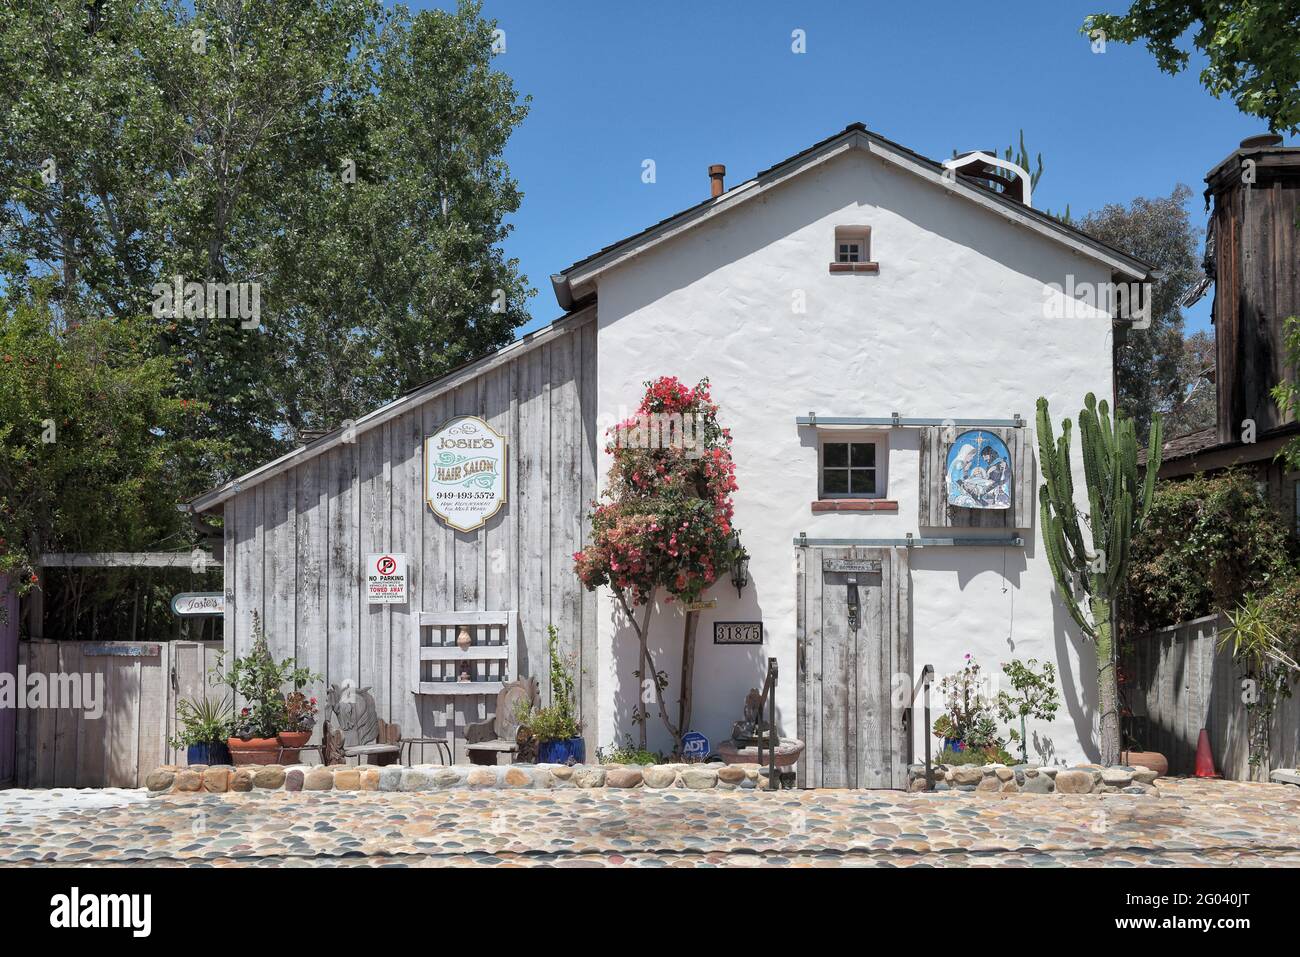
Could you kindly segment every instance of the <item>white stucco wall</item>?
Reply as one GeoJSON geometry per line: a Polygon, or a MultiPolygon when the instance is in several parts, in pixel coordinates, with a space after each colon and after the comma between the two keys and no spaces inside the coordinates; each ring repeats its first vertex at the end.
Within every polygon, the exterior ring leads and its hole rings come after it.
{"type": "MultiPolygon", "coordinates": [[[[715,743],[728,735],[748,688],[760,683],[766,656],[775,653],[782,669],[778,705],[782,734],[796,733],[794,537],[899,537],[918,530],[918,434],[912,429],[891,431],[887,497],[898,501],[897,513],[812,514],[810,504],[817,496],[816,435],[794,424],[798,415],[980,417],[1033,419],[1037,396],[1048,397],[1055,420],[1076,414],[1085,392],[1111,393],[1111,325],[1101,312],[1070,319],[1044,319],[1045,284],[1105,283],[1110,271],[1100,264],[861,152],[853,151],[610,271],[599,279],[598,387],[601,430],[637,405],[645,379],[671,373],[689,384],[706,375],[733,435],[737,472],[736,521],[751,556],[751,585],[740,600],[725,580],[709,591],[718,608],[701,613],[694,726],[715,743]],[[879,275],[829,274],[835,226],[870,225],[879,275]],[[763,619],[768,643],[762,648],[713,646],[713,620],[763,619]]],[[[915,667],[931,662],[940,675],[960,667],[968,651],[990,672],[1012,657],[1056,661],[1064,689],[1057,721],[1032,727],[1057,761],[1094,756],[1095,670],[1091,648],[1081,645],[1055,592],[1036,527],[1023,548],[930,548],[912,550],[912,629],[915,667]]],[[[630,630],[616,635],[612,600],[604,594],[598,738],[603,745],[634,729],[627,712],[634,699],[635,639],[630,630]]],[[[653,626],[659,664],[670,676],[669,698],[676,708],[682,612],[670,605],[653,626]]],[[[652,747],[667,747],[669,738],[652,713],[652,747]]],[[[919,712],[915,748],[922,748],[919,712]]]]}

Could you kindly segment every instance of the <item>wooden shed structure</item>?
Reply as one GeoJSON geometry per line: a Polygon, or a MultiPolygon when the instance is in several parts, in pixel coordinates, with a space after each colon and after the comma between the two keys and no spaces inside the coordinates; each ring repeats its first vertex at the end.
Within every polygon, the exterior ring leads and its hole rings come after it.
{"type": "Polygon", "coordinates": [[[299,664],[325,676],[321,687],[313,688],[323,707],[330,685],[370,690],[379,717],[399,725],[403,736],[444,738],[463,761],[465,727],[492,715],[499,679],[533,675],[548,695],[546,626],[557,626],[562,653],[573,658],[581,715],[593,715],[596,707],[596,600],[572,575],[572,555],[583,545],[585,505],[596,495],[595,375],[596,351],[595,308],[581,308],[479,361],[468,364],[193,501],[194,511],[224,517],[225,648],[241,655],[251,648],[254,611],[259,615],[273,656],[295,656],[299,664]],[[480,528],[462,533],[437,518],[424,502],[425,440],[447,421],[462,415],[477,416],[507,438],[509,488],[503,505],[480,528]],[[517,675],[503,675],[504,660],[477,659],[469,682],[449,695],[419,693],[420,644],[437,643],[447,635],[420,631],[422,613],[514,611],[517,675]],[[406,555],[408,599],[402,604],[369,604],[363,562],[374,552],[406,555]]]}

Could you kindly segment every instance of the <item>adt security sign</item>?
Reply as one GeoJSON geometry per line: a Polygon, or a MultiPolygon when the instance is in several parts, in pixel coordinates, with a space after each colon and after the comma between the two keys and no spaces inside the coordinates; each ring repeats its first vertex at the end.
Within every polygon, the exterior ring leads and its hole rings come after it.
{"type": "Polygon", "coordinates": [[[694,730],[683,735],[683,757],[705,759],[710,752],[709,741],[705,735],[694,730]]]}
{"type": "Polygon", "coordinates": [[[367,555],[367,600],[369,604],[405,604],[407,600],[407,560],[405,554],[389,553],[367,555]]]}

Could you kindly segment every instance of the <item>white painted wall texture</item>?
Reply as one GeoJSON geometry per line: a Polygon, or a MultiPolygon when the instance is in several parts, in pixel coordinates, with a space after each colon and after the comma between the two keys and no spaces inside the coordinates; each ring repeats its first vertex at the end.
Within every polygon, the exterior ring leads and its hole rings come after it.
{"type": "MultiPolygon", "coordinates": [[[[898,501],[897,512],[812,514],[810,504],[818,495],[816,434],[794,424],[798,415],[980,417],[1033,419],[1037,396],[1048,397],[1055,421],[1076,415],[1085,392],[1111,393],[1111,328],[1106,315],[1090,308],[1075,318],[1045,318],[1047,284],[1106,283],[1110,271],[1096,262],[856,150],[833,160],[612,270],[599,279],[598,406],[602,430],[638,403],[644,380],[670,373],[689,383],[707,376],[733,435],[738,481],[736,520],[751,556],[751,584],[741,599],[725,580],[710,590],[718,608],[701,614],[694,727],[716,742],[728,735],[747,690],[761,681],[767,654],[777,655],[782,673],[777,716],[784,734],[796,732],[794,537],[873,538],[918,533],[918,432],[904,429],[889,433],[888,498],[898,501]],[[879,275],[829,273],[836,226],[869,226],[879,275]],[[764,648],[713,646],[712,621],[760,618],[767,628],[764,648]]],[[[1030,727],[1041,760],[1094,758],[1095,668],[1091,647],[1082,644],[1055,592],[1037,527],[1026,533],[1025,548],[920,548],[911,554],[913,659],[917,669],[930,662],[940,675],[960,668],[968,652],[990,672],[1012,657],[1057,663],[1064,702],[1055,722],[1030,727]]],[[[634,636],[618,629],[608,595],[601,618],[599,740],[605,744],[635,730],[628,714],[636,700],[634,636]]],[[[668,672],[674,715],[683,612],[667,605],[652,625],[657,663],[668,672]]],[[[652,747],[667,747],[668,736],[652,713],[652,747]]],[[[936,533],[1005,536],[1005,531],[973,529],[936,533]]],[[[918,716],[915,750],[923,748],[918,716]]]]}

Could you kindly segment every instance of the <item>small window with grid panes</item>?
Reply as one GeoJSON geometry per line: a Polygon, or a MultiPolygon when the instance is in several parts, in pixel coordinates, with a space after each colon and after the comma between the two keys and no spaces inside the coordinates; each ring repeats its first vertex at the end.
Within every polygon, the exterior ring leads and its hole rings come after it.
{"type": "Polygon", "coordinates": [[[877,443],[870,441],[824,441],[821,446],[821,483],[820,494],[822,498],[845,497],[874,497],[880,494],[877,467],[877,443]]]}
{"type": "Polygon", "coordinates": [[[856,240],[842,240],[837,243],[837,263],[858,263],[866,260],[863,254],[863,241],[855,239],[856,240]]]}

